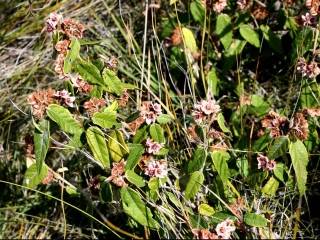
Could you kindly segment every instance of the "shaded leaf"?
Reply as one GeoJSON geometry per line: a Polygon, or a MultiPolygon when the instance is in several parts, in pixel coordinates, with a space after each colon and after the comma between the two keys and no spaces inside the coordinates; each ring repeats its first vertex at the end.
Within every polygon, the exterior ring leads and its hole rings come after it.
{"type": "Polygon", "coordinates": [[[37,171],[39,175],[40,173],[43,165],[48,151],[50,138],[50,125],[49,121],[45,120],[42,120],[39,124],[39,128],[40,126],[42,131],[39,131],[39,129],[35,129],[34,138],[34,147],[37,171]]]}
{"type": "Polygon", "coordinates": [[[204,176],[202,172],[198,171],[196,171],[192,173],[187,184],[185,191],[185,198],[188,199],[192,199],[199,191],[204,180],[204,176]]]}
{"type": "Polygon", "coordinates": [[[276,138],[274,142],[272,144],[268,152],[268,158],[271,159],[275,159],[281,156],[285,155],[288,149],[288,139],[286,136],[282,136],[277,138],[276,138]]]}
{"type": "Polygon", "coordinates": [[[263,25],[261,25],[260,28],[262,30],[264,38],[265,38],[271,48],[271,49],[280,54],[284,51],[283,50],[281,40],[275,33],[273,33],[269,26],[263,25]]]}
{"type": "Polygon", "coordinates": [[[201,170],[202,172],[202,169],[204,166],[206,159],[206,152],[204,148],[198,147],[195,151],[192,157],[192,159],[188,164],[188,173],[190,173],[201,170]]]}
{"type": "Polygon", "coordinates": [[[195,21],[196,21],[202,24],[204,22],[205,14],[205,10],[202,4],[198,1],[193,1],[192,3],[191,1],[190,7],[190,11],[195,21]]]}

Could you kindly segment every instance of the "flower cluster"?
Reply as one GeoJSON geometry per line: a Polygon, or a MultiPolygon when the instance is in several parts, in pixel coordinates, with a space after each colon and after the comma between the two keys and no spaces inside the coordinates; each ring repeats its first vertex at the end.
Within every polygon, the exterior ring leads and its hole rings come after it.
{"type": "Polygon", "coordinates": [[[312,117],[319,117],[320,115],[320,108],[308,108],[306,109],[305,110],[304,108],[303,113],[312,117]]]}
{"type": "Polygon", "coordinates": [[[69,92],[67,90],[63,90],[61,91],[57,91],[54,95],[55,98],[60,102],[64,104],[65,104],[70,107],[74,107],[74,105],[75,97],[70,96],[69,92]]]}
{"type": "Polygon", "coordinates": [[[297,71],[301,73],[303,77],[312,78],[313,78],[317,77],[320,73],[320,69],[315,61],[312,61],[308,63],[304,58],[299,58],[297,64],[297,71]]]}
{"type": "Polygon", "coordinates": [[[259,154],[258,158],[257,156],[258,165],[258,169],[261,169],[265,171],[271,171],[275,168],[276,164],[275,160],[271,160],[266,156],[259,154]]]}
{"type": "Polygon", "coordinates": [[[227,5],[227,0],[216,0],[214,4],[213,5],[213,10],[217,13],[221,13],[227,5]]]}
{"type": "Polygon", "coordinates": [[[220,112],[220,107],[213,98],[208,100],[202,100],[194,105],[194,109],[192,113],[193,117],[194,117],[196,122],[198,123],[202,123],[204,120],[208,120],[208,119],[212,120],[216,118],[218,113],[220,112]]]}
{"type": "Polygon", "coordinates": [[[310,14],[313,16],[317,16],[319,13],[319,1],[311,0],[306,0],[305,5],[309,10],[310,14]]]}
{"type": "Polygon", "coordinates": [[[46,110],[46,109],[50,104],[54,102],[54,99],[55,91],[50,88],[49,89],[36,91],[29,95],[27,99],[28,103],[29,104],[30,104],[32,108],[32,112],[35,117],[39,119],[42,119],[46,110]]]}
{"type": "Polygon", "coordinates": [[[236,2],[238,7],[240,10],[244,10],[248,8],[251,2],[250,0],[239,0],[236,2]]]}
{"type": "Polygon", "coordinates": [[[192,229],[192,232],[196,239],[230,239],[232,232],[234,232],[236,228],[235,228],[233,220],[227,219],[217,225],[215,229],[215,233],[211,232],[207,229],[192,229]]]}
{"type": "Polygon", "coordinates": [[[144,171],[144,173],[150,177],[157,177],[162,178],[166,176],[167,176],[167,161],[165,160],[156,160],[152,159],[148,161],[147,162],[144,171]]]}
{"type": "Polygon", "coordinates": [[[262,127],[266,128],[270,130],[270,135],[273,139],[280,136],[291,135],[301,140],[306,140],[308,137],[309,130],[308,129],[308,123],[304,116],[301,112],[296,113],[293,118],[291,122],[285,117],[281,116],[275,112],[274,111],[270,111],[267,116],[264,117],[261,122],[262,123],[262,127]]]}
{"type": "Polygon", "coordinates": [[[94,97],[87,101],[85,102],[83,106],[86,111],[87,111],[90,116],[93,116],[94,113],[98,112],[103,108],[106,106],[106,101],[103,99],[101,99],[94,97]]]}
{"type": "Polygon", "coordinates": [[[171,43],[173,46],[177,46],[181,44],[183,41],[181,30],[179,26],[177,26],[173,31],[171,37],[171,43]]]}
{"type": "Polygon", "coordinates": [[[55,13],[50,13],[50,14],[47,20],[46,21],[47,32],[52,32],[57,29],[57,28],[61,23],[63,18],[62,15],[55,13]]]}
{"type": "Polygon", "coordinates": [[[117,163],[115,162],[113,163],[113,167],[111,171],[111,176],[109,176],[106,180],[110,182],[110,181],[116,185],[116,186],[121,187],[127,186],[124,176],[123,177],[125,170],[125,166],[126,162],[123,160],[121,160],[121,161],[117,163]]]}
{"type": "Polygon", "coordinates": [[[316,24],[316,17],[312,15],[308,12],[306,13],[304,14],[306,15],[301,15],[299,19],[298,18],[298,23],[299,23],[303,26],[315,26],[316,24]]]}
{"type": "Polygon", "coordinates": [[[142,116],[145,121],[148,125],[155,122],[158,115],[159,115],[162,113],[161,106],[160,104],[149,102],[151,101],[144,101],[146,102],[142,102],[142,105],[140,109],[140,116],[142,116]]]}
{"type": "Polygon", "coordinates": [[[151,139],[149,137],[146,141],[147,151],[150,154],[157,154],[163,146],[163,145],[164,144],[155,142],[151,139]]]}
{"type": "Polygon", "coordinates": [[[236,228],[235,228],[233,220],[227,219],[217,225],[215,229],[218,236],[219,237],[223,239],[230,239],[232,232],[234,232],[236,228]]]}

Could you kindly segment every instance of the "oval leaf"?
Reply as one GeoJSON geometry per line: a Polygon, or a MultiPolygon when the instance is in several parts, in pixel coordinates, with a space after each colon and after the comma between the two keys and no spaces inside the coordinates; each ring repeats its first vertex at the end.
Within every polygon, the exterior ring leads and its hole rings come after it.
{"type": "Polygon", "coordinates": [[[98,112],[93,115],[92,119],[93,123],[103,128],[111,128],[115,125],[117,124],[116,117],[116,112],[112,111],[108,111],[110,112],[104,112],[102,113],[98,112]]]}
{"type": "Polygon", "coordinates": [[[42,168],[41,169],[40,173],[38,173],[36,164],[32,164],[27,170],[25,173],[24,178],[24,182],[23,180],[24,185],[30,188],[34,188],[39,184],[41,183],[43,179],[47,176],[48,171],[48,167],[44,164],[42,168]]]}
{"type": "Polygon", "coordinates": [[[153,218],[151,211],[145,204],[141,199],[141,197],[137,192],[132,189],[127,187],[123,187],[122,189],[121,187],[121,192],[122,205],[125,213],[127,214],[140,224],[144,226],[147,226],[151,228],[158,228],[158,224],[157,223],[153,218]]]}
{"type": "Polygon", "coordinates": [[[71,70],[72,66],[74,62],[77,58],[79,56],[80,48],[80,44],[78,40],[79,39],[73,38],[71,41],[70,45],[70,49],[67,54],[65,59],[64,60],[64,66],[63,70],[65,74],[69,73],[71,70]]]}
{"type": "Polygon", "coordinates": [[[133,171],[134,170],[128,170],[125,172],[125,176],[128,181],[138,187],[144,187],[145,185],[144,179],[133,171]]]}
{"type": "Polygon", "coordinates": [[[268,154],[268,158],[271,159],[275,159],[286,154],[286,153],[288,149],[288,139],[286,136],[282,136],[278,138],[276,138],[271,147],[269,150],[268,154]]]}
{"type": "Polygon", "coordinates": [[[204,178],[204,176],[202,172],[198,171],[192,173],[186,187],[185,192],[185,196],[187,200],[191,199],[197,194],[200,189],[202,184],[203,184],[204,178]]]}
{"type": "Polygon", "coordinates": [[[50,136],[49,121],[45,120],[43,120],[39,123],[39,127],[40,127],[42,131],[39,131],[39,129],[35,129],[34,138],[34,147],[36,162],[37,170],[38,174],[40,174],[49,146],[50,136]]]}
{"type": "Polygon", "coordinates": [[[198,147],[195,151],[193,155],[192,159],[188,164],[188,173],[190,173],[201,170],[204,166],[206,160],[206,156],[207,156],[206,152],[204,148],[198,147]]]}
{"type": "Polygon", "coordinates": [[[295,142],[291,142],[290,144],[289,151],[291,158],[296,177],[298,188],[301,197],[305,192],[306,190],[307,175],[309,173],[307,172],[308,158],[308,154],[307,150],[305,146],[300,140],[296,140],[295,142]]]}
{"type": "Polygon", "coordinates": [[[247,225],[255,227],[266,227],[268,222],[266,218],[263,216],[258,214],[252,213],[246,213],[244,216],[244,221],[247,225]]]}
{"type": "Polygon", "coordinates": [[[132,144],[130,145],[129,146],[129,154],[127,160],[127,162],[125,168],[127,170],[131,170],[135,168],[135,167],[138,163],[141,157],[144,152],[144,147],[140,144],[132,144]]]}
{"type": "Polygon", "coordinates": [[[217,35],[225,49],[228,49],[231,44],[232,40],[232,31],[231,18],[226,14],[220,14],[217,18],[216,23],[216,27],[215,31],[217,35]]]}
{"type": "Polygon", "coordinates": [[[211,155],[214,166],[218,173],[224,185],[225,184],[226,184],[228,180],[229,174],[229,170],[227,162],[229,160],[230,156],[227,152],[223,151],[214,151],[211,155]]]}
{"type": "Polygon", "coordinates": [[[202,203],[202,204],[199,205],[198,210],[199,214],[206,216],[211,216],[215,213],[214,208],[207,204],[202,203]]]}
{"type": "Polygon", "coordinates": [[[80,74],[81,77],[86,81],[92,84],[94,84],[104,86],[103,80],[100,73],[99,69],[93,64],[90,62],[88,62],[80,60],[81,61],[77,61],[75,65],[75,71],[80,74]]]}
{"type": "Polygon", "coordinates": [[[246,24],[242,24],[241,26],[240,24],[239,30],[242,37],[252,45],[258,48],[260,47],[260,45],[259,34],[255,31],[254,30],[251,25],[246,24]]]}
{"type": "Polygon", "coordinates": [[[93,154],[95,159],[99,162],[102,167],[106,168],[110,168],[110,163],[108,150],[103,132],[97,127],[90,127],[86,132],[86,138],[90,148],[93,154]]]}
{"type": "Polygon", "coordinates": [[[262,192],[266,194],[267,195],[271,196],[275,196],[277,190],[279,186],[279,182],[273,177],[271,177],[262,189],[262,192]]]}
{"type": "Polygon", "coordinates": [[[159,143],[163,143],[164,141],[164,135],[163,130],[159,124],[152,124],[150,127],[150,134],[153,140],[159,143]]]}
{"type": "Polygon", "coordinates": [[[182,34],[184,39],[185,47],[192,53],[198,52],[197,51],[198,49],[195,38],[193,33],[190,29],[183,27],[182,30],[182,34]]]}

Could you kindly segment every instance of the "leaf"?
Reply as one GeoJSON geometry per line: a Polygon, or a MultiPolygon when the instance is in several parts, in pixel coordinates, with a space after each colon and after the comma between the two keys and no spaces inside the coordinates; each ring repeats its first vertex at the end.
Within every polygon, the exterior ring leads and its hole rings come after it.
{"type": "Polygon", "coordinates": [[[204,177],[203,173],[199,171],[196,171],[192,173],[186,187],[185,192],[185,198],[188,199],[188,200],[193,198],[197,194],[200,189],[202,184],[203,184],[204,178],[204,177]]]}
{"type": "Polygon", "coordinates": [[[134,170],[126,170],[125,175],[126,179],[131,183],[138,187],[144,187],[145,185],[144,179],[133,171],[134,170]]]}
{"type": "Polygon", "coordinates": [[[80,60],[79,62],[78,60],[74,66],[74,70],[78,73],[79,73],[82,78],[86,81],[92,84],[103,86],[104,86],[104,83],[99,70],[95,65],[90,62],[85,62],[87,61],[80,60]]]}
{"type": "Polygon", "coordinates": [[[204,23],[205,14],[205,10],[202,4],[198,1],[193,1],[192,3],[191,1],[190,7],[190,11],[195,21],[196,21],[202,24],[204,23]]]}
{"type": "Polygon", "coordinates": [[[79,196],[80,194],[75,187],[68,186],[67,185],[65,189],[67,193],[71,196],[79,196]]]}
{"type": "Polygon", "coordinates": [[[110,162],[108,149],[106,144],[104,135],[102,131],[97,127],[91,127],[87,129],[86,134],[87,141],[95,159],[105,168],[110,168],[110,162]]]}
{"type": "Polygon", "coordinates": [[[121,95],[125,88],[124,89],[123,84],[121,80],[117,77],[115,72],[107,68],[106,67],[103,71],[103,80],[108,91],[112,93],[114,93],[118,95],[121,95]]]}
{"type": "Polygon", "coordinates": [[[143,128],[137,130],[135,136],[133,138],[133,143],[140,143],[146,139],[147,137],[147,126],[146,126],[142,127],[143,128]]]}
{"type": "Polygon", "coordinates": [[[170,115],[166,114],[162,114],[157,117],[157,122],[160,124],[166,124],[172,121],[172,119],[170,115]]]}
{"type": "Polygon", "coordinates": [[[154,229],[158,228],[158,224],[153,218],[151,211],[145,204],[141,199],[141,197],[137,192],[132,189],[128,187],[122,187],[120,191],[122,201],[122,205],[125,213],[127,214],[140,224],[144,226],[147,226],[154,229]]]}
{"type": "Polygon", "coordinates": [[[34,188],[39,184],[41,183],[43,179],[47,176],[48,172],[48,167],[44,164],[42,168],[41,169],[40,173],[38,173],[36,164],[32,164],[25,172],[23,184],[28,187],[30,188],[34,188]]]}
{"type": "Polygon", "coordinates": [[[215,213],[214,208],[207,204],[202,203],[202,205],[201,203],[198,207],[198,210],[199,214],[203,215],[204,216],[211,216],[215,213]]]}
{"type": "Polygon", "coordinates": [[[261,25],[260,28],[263,33],[263,35],[266,40],[271,48],[271,49],[280,54],[282,54],[283,50],[281,40],[276,34],[271,31],[270,27],[265,25],[261,25]]]}
{"type": "Polygon", "coordinates": [[[239,168],[239,172],[242,176],[247,177],[249,174],[249,168],[248,159],[244,157],[239,159],[236,162],[237,167],[239,168]]]}
{"type": "Polygon", "coordinates": [[[212,224],[216,225],[217,224],[227,219],[229,219],[233,221],[236,221],[237,219],[234,215],[224,212],[220,211],[222,212],[217,212],[213,214],[212,219],[212,224]]]}
{"type": "Polygon", "coordinates": [[[155,142],[162,143],[164,143],[165,139],[164,140],[164,135],[163,130],[159,124],[152,124],[150,127],[150,134],[152,138],[155,142]]]}
{"type": "Polygon", "coordinates": [[[79,122],[73,118],[72,114],[69,111],[69,110],[59,105],[55,104],[50,104],[48,108],[47,109],[47,113],[50,119],[57,123],[61,129],[65,132],[76,135],[81,134],[83,130],[79,122]]]}
{"type": "Polygon", "coordinates": [[[39,128],[40,126],[42,131],[39,131],[39,129],[35,129],[34,138],[34,147],[37,171],[38,174],[40,174],[43,165],[48,151],[50,138],[50,125],[49,121],[45,120],[42,120],[39,124],[39,128]]]}
{"type": "Polygon", "coordinates": [[[255,227],[266,227],[268,223],[267,219],[263,216],[258,214],[252,213],[246,213],[244,216],[244,221],[247,225],[255,227]]]}
{"type": "Polygon", "coordinates": [[[99,192],[100,200],[101,198],[103,202],[109,202],[113,201],[113,195],[112,188],[111,184],[107,181],[103,181],[101,185],[100,194],[99,192]]]}
{"type": "Polygon", "coordinates": [[[112,111],[107,111],[109,112],[101,112],[103,113],[98,112],[93,115],[92,119],[93,123],[103,128],[111,128],[115,125],[117,124],[116,117],[116,112],[112,111]]]}
{"type": "Polygon", "coordinates": [[[184,40],[185,47],[192,53],[194,53],[198,51],[198,49],[195,38],[193,33],[190,29],[183,27],[181,31],[182,31],[182,33],[184,40]]]}
{"type": "Polygon", "coordinates": [[[217,35],[225,49],[228,49],[232,42],[232,31],[231,18],[226,14],[219,14],[216,21],[216,26],[215,31],[217,35]]]}
{"type": "Polygon", "coordinates": [[[223,151],[215,151],[211,153],[211,156],[214,166],[218,173],[224,185],[225,184],[226,184],[228,180],[229,174],[229,170],[227,162],[228,159],[229,161],[230,156],[227,152],[223,151]]]}
{"type": "Polygon", "coordinates": [[[284,155],[285,155],[288,149],[288,139],[286,136],[283,136],[276,138],[269,150],[268,153],[268,158],[271,159],[275,159],[284,155]]]}
{"type": "Polygon", "coordinates": [[[283,163],[277,163],[274,170],[273,171],[274,174],[276,178],[284,183],[284,177],[285,167],[283,163]]]}
{"type": "Polygon", "coordinates": [[[125,153],[129,152],[128,148],[123,139],[123,137],[120,132],[120,134],[119,135],[117,130],[115,130],[110,133],[108,141],[108,145],[110,153],[110,155],[113,161],[118,162],[123,158],[125,153]]]}
{"type": "Polygon", "coordinates": [[[263,97],[262,97],[258,95],[251,95],[251,102],[249,110],[251,113],[257,115],[255,116],[260,116],[264,115],[268,112],[270,107],[269,104],[265,101],[264,101],[263,97]]]}
{"type": "Polygon", "coordinates": [[[311,81],[309,80],[302,80],[302,85],[300,97],[300,103],[303,109],[304,108],[308,108],[317,107],[319,106],[318,102],[320,98],[320,88],[316,80],[315,79],[311,81]]]}
{"type": "Polygon", "coordinates": [[[218,94],[218,85],[220,80],[219,79],[217,75],[217,73],[215,69],[213,68],[208,72],[207,79],[209,93],[210,91],[213,96],[217,96],[218,94]]]}
{"type": "Polygon", "coordinates": [[[275,196],[277,190],[279,186],[279,182],[273,177],[272,176],[264,186],[261,191],[266,194],[270,196],[275,196]]]}
{"type": "Polygon", "coordinates": [[[308,153],[305,146],[300,140],[296,140],[295,142],[290,142],[289,151],[291,158],[296,177],[298,188],[301,197],[305,192],[306,190],[306,186],[308,171],[307,173],[308,157],[308,153]]]}
{"type": "Polygon", "coordinates": [[[78,40],[79,39],[73,38],[71,41],[70,45],[70,49],[67,54],[64,60],[64,66],[63,70],[65,74],[68,74],[71,70],[73,64],[76,59],[78,58],[80,50],[80,44],[78,40]]]}
{"type": "Polygon", "coordinates": [[[135,168],[135,167],[138,163],[141,157],[144,152],[144,146],[143,146],[140,144],[133,144],[129,145],[129,154],[127,160],[127,162],[125,168],[127,170],[131,170],[135,168]]]}
{"type": "Polygon", "coordinates": [[[228,133],[230,133],[230,130],[226,127],[225,122],[225,121],[224,117],[222,113],[219,113],[217,117],[217,121],[219,126],[223,132],[228,133]]]}
{"type": "Polygon", "coordinates": [[[188,173],[190,173],[201,170],[202,172],[202,169],[204,166],[206,159],[207,154],[204,148],[198,147],[195,151],[192,157],[192,159],[188,164],[188,173]]]}
{"type": "Polygon", "coordinates": [[[258,48],[260,47],[260,45],[259,34],[255,31],[251,25],[245,24],[241,24],[239,28],[240,35],[247,41],[252,45],[258,48]]]}

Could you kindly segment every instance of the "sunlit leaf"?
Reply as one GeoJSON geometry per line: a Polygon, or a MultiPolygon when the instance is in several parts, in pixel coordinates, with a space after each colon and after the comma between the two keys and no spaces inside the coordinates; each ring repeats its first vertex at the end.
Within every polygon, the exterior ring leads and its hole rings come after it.
{"type": "Polygon", "coordinates": [[[255,31],[251,25],[245,24],[241,24],[239,28],[240,33],[242,37],[252,45],[258,48],[260,47],[260,45],[259,34],[255,31]]]}
{"type": "Polygon", "coordinates": [[[144,187],[145,185],[144,179],[133,171],[134,170],[126,170],[125,175],[126,179],[131,183],[138,187],[144,187]]]}
{"type": "Polygon", "coordinates": [[[219,14],[216,21],[216,26],[215,31],[217,35],[225,49],[228,49],[232,42],[232,29],[231,18],[226,14],[219,14]]]}
{"type": "Polygon", "coordinates": [[[192,199],[199,191],[202,185],[204,180],[204,176],[202,172],[200,171],[196,171],[192,173],[187,184],[185,191],[185,195],[186,199],[192,199]]]}
{"type": "Polygon", "coordinates": [[[70,49],[67,54],[64,60],[64,66],[63,70],[65,74],[69,73],[71,70],[73,64],[76,59],[78,58],[80,50],[80,44],[78,40],[79,39],[73,38],[71,41],[70,45],[70,49]]]}
{"type": "Polygon", "coordinates": [[[37,185],[41,183],[43,179],[47,176],[48,170],[48,168],[44,163],[41,169],[40,173],[38,173],[36,164],[32,164],[26,171],[24,175],[24,179],[23,184],[28,187],[31,188],[35,188],[37,185]]]}

